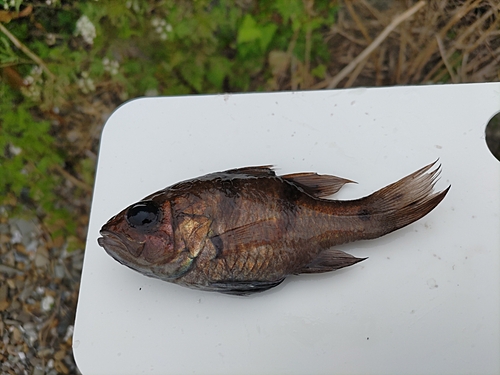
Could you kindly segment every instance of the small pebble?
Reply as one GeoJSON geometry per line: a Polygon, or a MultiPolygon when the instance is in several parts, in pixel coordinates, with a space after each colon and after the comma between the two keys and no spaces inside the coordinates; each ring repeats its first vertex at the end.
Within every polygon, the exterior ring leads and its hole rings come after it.
{"type": "Polygon", "coordinates": [[[37,248],[38,248],[39,244],[39,242],[35,240],[32,240],[26,247],[26,251],[29,253],[35,253],[37,248]]]}
{"type": "Polygon", "coordinates": [[[58,373],[67,374],[69,374],[69,370],[65,364],[61,361],[60,360],[56,360],[54,364],[55,370],[57,370],[58,373]]]}
{"type": "Polygon", "coordinates": [[[67,341],[70,337],[72,337],[74,331],[74,327],[75,326],[71,325],[67,327],[67,330],[65,335],[63,339],[63,341],[67,341]]]}
{"type": "Polygon", "coordinates": [[[6,300],[7,299],[7,295],[8,291],[7,286],[6,284],[1,284],[0,287],[0,301],[6,300]]]}
{"type": "Polygon", "coordinates": [[[54,298],[52,296],[48,295],[42,299],[41,307],[43,311],[47,312],[51,310],[53,306],[54,302],[54,298]]]}
{"type": "Polygon", "coordinates": [[[15,230],[12,232],[12,236],[10,240],[10,243],[13,244],[21,243],[22,239],[22,235],[20,231],[19,230],[15,230]]]}
{"type": "Polygon", "coordinates": [[[39,247],[36,252],[35,259],[34,258],[35,265],[36,267],[41,268],[46,267],[49,263],[49,257],[48,250],[44,247],[39,247]]]}
{"type": "Polygon", "coordinates": [[[40,295],[43,295],[45,292],[45,288],[41,286],[37,286],[35,290],[36,293],[40,295]]]}
{"type": "Polygon", "coordinates": [[[54,267],[54,276],[55,278],[59,278],[61,279],[65,276],[65,272],[64,267],[62,264],[56,264],[54,267]]]}
{"type": "Polygon", "coordinates": [[[20,341],[22,337],[22,335],[20,331],[17,327],[12,326],[9,330],[12,334],[12,338],[11,342],[16,343],[20,341]]]}
{"type": "Polygon", "coordinates": [[[58,360],[62,360],[65,356],[66,352],[64,350],[61,350],[57,351],[54,355],[54,359],[58,360]]]}
{"type": "Polygon", "coordinates": [[[9,301],[7,300],[2,300],[4,301],[0,301],[0,312],[5,311],[10,305],[9,301]]]}
{"type": "MultiPolygon", "coordinates": [[[[40,348],[37,352],[37,356],[42,358],[52,354],[54,350],[51,348],[40,348]]],[[[53,364],[53,359],[52,362],[53,364]]]]}
{"type": "Polygon", "coordinates": [[[32,320],[32,316],[28,313],[24,311],[21,311],[18,316],[17,319],[19,321],[24,325],[32,320]]]}
{"type": "Polygon", "coordinates": [[[22,301],[26,301],[31,295],[33,292],[34,287],[31,285],[26,285],[23,290],[20,294],[18,298],[22,301]]]}

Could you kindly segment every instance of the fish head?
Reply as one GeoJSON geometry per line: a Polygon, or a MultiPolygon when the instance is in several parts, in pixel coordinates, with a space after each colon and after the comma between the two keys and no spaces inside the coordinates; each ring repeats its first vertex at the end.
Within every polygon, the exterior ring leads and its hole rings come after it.
{"type": "Polygon", "coordinates": [[[101,228],[100,233],[102,237],[98,238],[99,245],[104,248],[109,255],[119,262],[143,274],[155,277],[155,269],[161,269],[176,257],[172,221],[171,207],[169,201],[162,201],[154,198],[140,201],[128,207],[112,218],[101,228]]]}

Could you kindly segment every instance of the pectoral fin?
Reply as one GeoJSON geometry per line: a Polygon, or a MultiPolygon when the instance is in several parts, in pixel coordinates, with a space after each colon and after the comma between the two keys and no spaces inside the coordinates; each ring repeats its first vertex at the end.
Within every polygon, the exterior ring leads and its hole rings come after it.
{"type": "Polygon", "coordinates": [[[303,189],[306,193],[319,198],[326,197],[334,194],[341,189],[344,184],[349,183],[353,183],[355,182],[347,179],[329,175],[319,175],[316,173],[296,173],[280,176],[284,179],[292,182],[303,189]]]}
{"type": "Polygon", "coordinates": [[[238,254],[246,251],[245,249],[253,248],[261,244],[273,242],[280,238],[281,233],[279,229],[277,218],[269,218],[254,222],[238,227],[228,229],[221,233],[210,236],[210,239],[216,250],[216,258],[227,257],[234,254],[238,254]]]}
{"type": "Polygon", "coordinates": [[[321,252],[314,260],[299,271],[298,273],[322,273],[331,271],[339,269],[353,265],[368,258],[357,258],[351,255],[346,253],[339,250],[332,249],[328,249],[321,252]]]}

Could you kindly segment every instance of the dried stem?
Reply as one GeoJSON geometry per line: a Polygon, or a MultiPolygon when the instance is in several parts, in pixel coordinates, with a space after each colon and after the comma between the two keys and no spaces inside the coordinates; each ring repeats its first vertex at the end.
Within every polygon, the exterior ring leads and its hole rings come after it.
{"type": "Polygon", "coordinates": [[[92,187],[85,183],[81,181],[72,175],[61,167],[56,165],[55,170],[65,178],[69,180],[72,184],[77,186],[89,193],[92,193],[93,190],[92,187]]]}
{"type": "Polygon", "coordinates": [[[358,16],[354,9],[352,5],[352,0],[346,0],[345,3],[347,9],[352,18],[363,35],[368,42],[372,42],[372,39],[369,34],[363,23],[358,16]]]}
{"type": "Polygon", "coordinates": [[[356,66],[369,56],[387,37],[400,23],[404,21],[410,17],[423,7],[427,3],[424,1],[420,1],[409,9],[400,15],[394,18],[393,20],[371,44],[364,50],[350,63],[335,76],[326,86],[329,90],[330,89],[334,88],[356,68],[356,66]]]}
{"type": "Polygon", "coordinates": [[[51,79],[55,79],[55,75],[51,72],[42,60],[27,47],[22,43],[12,34],[5,27],[1,22],[0,25],[0,31],[4,33],[11,41],[14,45],[22,51],[36,63],[36,64],[40,66],[51,79]]]}
{"type": "Polygon", "coordinates": [[[305,59],[303,73],[303,81],[304,89],[310,87],[313,82],[312,78],[310,74],[310,62],[312,43],[312,30],[310,26],[309,26],[306,31],[305,55],[305,59]]]}
{"type": "Polygon", "coordinates": [[[345,82],[344,88],[348,88],[352,86],[354,82],[357,78],[365,66],[368,60],[369,59],[366,59],[360,63],[352,73],[346,83],[345,82]]]}
{"type": "MultiPolygon", "coordinates": [[[[436,38],[433,38],[424,50],[414,59],[413,63],[409,69],[408,73],[407,73],[409,77],[420,77],[423,69],[425,65],[429,60],[435,51],[437,46],[436,38]]],[[[458,22],[472,9],[482,0],[469,0],[460,7],[453,16],[445,26],[439,31],[439,35],[443,38],[445,37],[447,32],[458,22]]]]}
{"type": "Polygon", "coordinates": [[[447,58],[446,52],[445,52],[443,43],[441,38],[438,33],[438,35],[436,35],[436,40],[439,50],[441,57],[446,68],[447,69],[450,76],[452,82],[454,83],[458,83],[455,73],[447,58]]]}

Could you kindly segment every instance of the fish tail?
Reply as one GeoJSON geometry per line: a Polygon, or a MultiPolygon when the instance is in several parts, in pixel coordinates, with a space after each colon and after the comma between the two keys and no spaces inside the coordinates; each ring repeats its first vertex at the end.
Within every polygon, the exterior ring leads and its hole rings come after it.
{"type": "Polygon", "coordinates": [[[438,179],[441,171],[439,164],[436,169],[431,170],[437,162],[437,160],[398,181],[383,188],[370,195],[355,202],[358,208],[356,214],[361,222],[363,229],[363,239],[371,239],[376,238],[406,226],[418,220],[426,215],[436,207],[445,197],[451,186],[442,191],[438,192],[434,192],[434,186],[438,179]]]}

